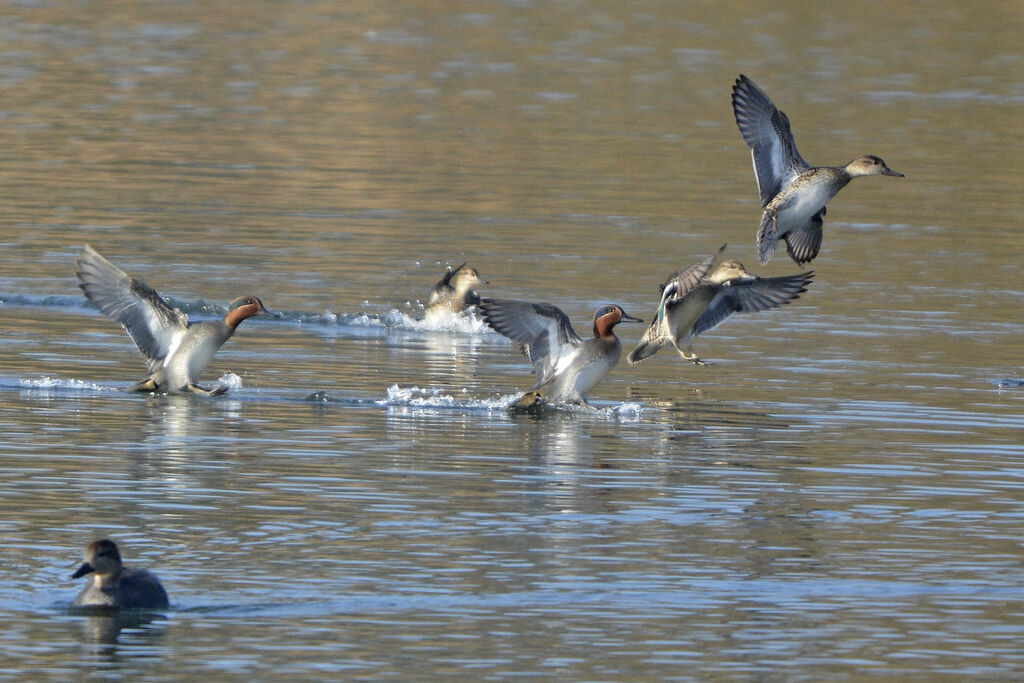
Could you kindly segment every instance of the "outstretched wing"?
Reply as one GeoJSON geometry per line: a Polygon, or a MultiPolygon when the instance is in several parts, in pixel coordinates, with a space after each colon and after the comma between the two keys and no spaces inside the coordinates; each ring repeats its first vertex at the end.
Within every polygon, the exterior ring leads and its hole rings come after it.
{"type": "Polygon", "coordinates": [[[753,277],[749,279],[743,278],[733,280],[726,284],[701,316],[697,319],[690,336],[695,337],[716,327],[727,319],[734,313],[745,313],[758,312],[778,307],[795,299],[806,290],[814,275],[813,270],[795,275],[769,278],[753,277]]]}
{"type": "Polygon", "coordinates": [[[826,212],[826,207],[823,208],[813,216],[801,227],[788,233],[783,237],[787,245],[787,251],[792,260],[801,266],[815,258],[820,250],[823,234],[823,217],[826,212]]]}
{"type": "Polygon", "coordinates": [[[497,332],[519,343],[530,361],[537,376],[536,388],[546,383],[552,378],[558,360],[574,352],[582,342],[565,313],[551,304],[499,299],[483,299],[480,304],[480,312],[485,322],[497,332]]]}
{"type": "Polygon", "coordinates": [[[800,155],[795,145],[788,118],[783,112],[777,109],[770,99],[754,82],[744,75],[740,75],[733,87],[732,101],[736,122],[743,138],[750,149],[756,178],[759,186],[761,205],[766,206],[777,193],[797,176],[811,167],[800,155]]]}
{"type": "Polygon", "coordinates": [[[449,269],[445,274],[440,281],[437,282],[431,290],[428,300],[428,306],[431,306],[441,301],[447,293],[454,290],[450,283],[455,274],[461,270],[465,266],[467,262],[464,263],[453,269],[449,269]]]}
{"type": "Polygon", "coordinates": [[[662,295],[658,310],[651,324],[652,329],[661,324],[668,309],[680,301],[689,293],[699,286],[710,270],[715,261],[727,245],[723,244],[715,254],[698,263],[693,264],[671,274],[662,287],[662,295]]]}
{"type": "Polygon", "coordinates": [[[164,359],[188,326],[188,320],[186,315],[168,305],[157,292],[140,280],[132,277],[111,263],[87,244],[76,261],[79,285],[87,298],[95,304],[100,311],[113,320],[122,324],[139,349],[149,361],[152,371],[164,359]]]}

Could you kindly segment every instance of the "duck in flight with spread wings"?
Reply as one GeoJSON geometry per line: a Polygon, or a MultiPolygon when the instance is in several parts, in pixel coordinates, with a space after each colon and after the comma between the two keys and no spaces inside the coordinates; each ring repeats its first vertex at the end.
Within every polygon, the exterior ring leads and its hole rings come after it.
{"type": "Polygon", "coordinates": [[[782,277],[763,278],[752,275],[739,262],[728,260],[713,268],[714,262],[724,249],[724,244],[716,254],[670,275],[662,288],[662,296],[655,316],[637,347],[628,356],[629,364],[635,364],[653,355],[664,346],[671,344],[683,358],[696,364],[706,364],[693,352],[692,341],[695,337],[718,326],[735,313],[759,312],[789,303],[806,290],[814,275],[813,271],[782,277]]]}
{"type": "Polygon", "coordinates": [[[877,175],[903,177],[902,173],[894,171],[878,156],[864,155],[842,166],[825,166],[813,167],[802,158],[795,145],[788,118],[754,82],[745,75],[740,75],[732,89],[732,101],[736,122],[743,138],[750,149],[762,205],[764,209],[757,235],[758,254],[762,265],[769,261],[780,238],[786,242],[788,254],[799,266],[814,259],[820,250],[826,203],[855,177],[877,175]]]}

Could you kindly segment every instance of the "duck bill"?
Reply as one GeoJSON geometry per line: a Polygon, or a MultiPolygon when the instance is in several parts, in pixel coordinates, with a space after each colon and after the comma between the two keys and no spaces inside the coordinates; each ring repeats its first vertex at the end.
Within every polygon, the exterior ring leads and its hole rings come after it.
{"type": "Polygon", "coordinates": [[[623,322],[633,322],[642,323],[643,321],[642,319],[631,316],[623,312],[621,320],[623,322]]]}
{"type": "Polygon", "coordinates": [[[897,177],[904,177],[906,176],[902,173],[897,172],[887,167],[882,171],[882,175],[887,175],[897,177]]]}
{"type": "Polygon", "coordinates": [[[93,567],[87,562],[85,562],[71,575],[70,579],[76,579],[91,573],[95,571],[93,567]]]}
{"type": "Polygon", "coordinates": [[[265,307],[262,307],[259,313],[260,316],[270,317],[280,319],[284,317],[284,315],[282,312],[270,310],[265,307]]]}

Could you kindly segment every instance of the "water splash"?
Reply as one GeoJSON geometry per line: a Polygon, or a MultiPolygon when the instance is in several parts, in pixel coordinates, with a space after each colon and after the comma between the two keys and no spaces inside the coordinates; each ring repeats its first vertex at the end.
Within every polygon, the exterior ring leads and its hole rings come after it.
{"type": "MultiPolygon", "coordinates": [[[[491,399],[475,399],[464,396],[458,397],[445,393],[441,390],[417,387],[401,387],[396,384],[388,388],[386,398],[375,402],[379,405],[393,407],[409,407],[452,410],[499,411],[505,411],[515,399],[515,395],[491,399]]],[[[462,393],[467,394],[469,390],[463,389],[462,393]]]]}
{"type": "Polygon", "coordinates": [[[400,329],[420,331],[458,333],[473,336],[492,333],[491,329],[480,319],[474,313],[474,308],[459,312],[443,311],[428,312],[421,320],[393,308],[384,318],[385,324],[400,329]]]}
{"type": "Polygon", "coordinates": [[[243,387],[243,383],[241,377],[234,373],[229,372],[217,379],[216,388],[224,387],[227,392],[235,391],[239,390],[243,387]]]}
{"type": "Polygon", "coordinates": [[[478,336],[494,334],[487,325],[469,310],[457,313],[447,312],[431,313],[420,318],[415,311],[404,312],[394,308],[384,313],[336,313],[328,309],[321,313],[291,312],[282,312],[281,321],[326,328],[360,328],[368,330],[395,330],[419,332],[437,332],[470,336],[478,336]]]}
{"type": "MultiPolygon", "coordinates": [[[[128,386],[110,386],[84,380],[44,376],[36,379],[24,378],[19,380],[19,386],[23,389],[44,393],[69,392],[91,393],[96,392],[123,392],[128,386]]],[[[243,387],[242,379],[237,374],[229,372],[220,377],[215,384],[215,388],[223,387],[228,391],[237,391],[243,387]]]]}
{"type": "Polygon", "coordinates": [[[120,389],[83,380],[59,378],[54,378],[46,376],[38,379],[20,379],[19,383],[22,388],[42,392],[68,391],[79,392],[101,392],[120,391],[120,389]]]}
{"type": "Polygon", "coordinates": [[[642,403],[636,402],[628,402],[612,406],[606,409],[614,416],[621,421],[641,421],[645,409],[642,403]]]}
{"type": "MultiPolygon", "coordinates": [[[[507,395],[491,399],[480,399],[468,397],[466,388],[462,390],[463,396],[455,396],[442,390],[417,387],[401,387],[396,384],[388,388],[386,398],[375,402],[379,405],[390,407],[409,407],[436,410],[451,410],[499,412],[511,413],[511,408],[520,395],[516,394],[507,395]]],[[[587,406],[563,404],[542,404],[536,414],[549,413],[553,415],[566,414],[612,419],[622,422],[627,421],[640,421],[645,410],[642,404],[636,401],[604,406],[587,406]]]]}
{"type": "Polygon", "coordinates": [[[636,402],[605,404],[600,403],[596,404],[592,403],[588,406],[573,404],[543,403],[543,411],[549,411],[554,414],[564,413],[595,418],[602,418],[622,422],[636,422],[641,421],[644,410],[643,404],[636,402]]]}
{"type": "MultiPolygon", "coordinates": [[[[445,311],[421,315],[422,307],[407,312],[392,309],[384,313],[336,313],[328,309],[318,313],[299,311],[282,311],[277,321],[332,328],[343,327],[374,329],[391,329],[421,332],[439,332],[475,336],[494,334],[486,324],[474,314],[474,308],[457,313],[445,311]]],[[[0,306],[52,309],[70,309],[78,312],[99,314],[92,303],[83,297],[66,295],[0,294],[0,306]]],[[[201,299],[189,301],[166,296],[165,300],[173,308],[196,320],[222,318],[228,310],[224,304],[201,299]]],[[[263,324],[272,323],[271,319],[262,319],[263,324]]]]}

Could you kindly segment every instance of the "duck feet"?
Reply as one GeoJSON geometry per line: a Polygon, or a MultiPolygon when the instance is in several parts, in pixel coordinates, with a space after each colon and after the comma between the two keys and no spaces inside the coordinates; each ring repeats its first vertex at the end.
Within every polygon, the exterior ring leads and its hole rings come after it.
{"type": "Polygon", "coordinates": [[[148,379],[139,382],[125,389],[126,392],[147,392],[152,393],[159,392],[161,389],[155,381],[151,378],[146,378],[148,379]]]}
{"type": "Polygon", "coordinates": [[[696,355],[692,347],[686,347],[686,350],[678,349],[681,356],[686,360],[693,363],[695,365],[706,366],[710,364],[704,361],[696,355]]]}
{"type": "Polygon", "coordinates": [[[219,386],[212,389],[208,389],[195,384],[190,384],[186,387],[186,391],[202,395],[211,396],[217,396],[226,393],[228,389],[226,386],[219,386]]]}

